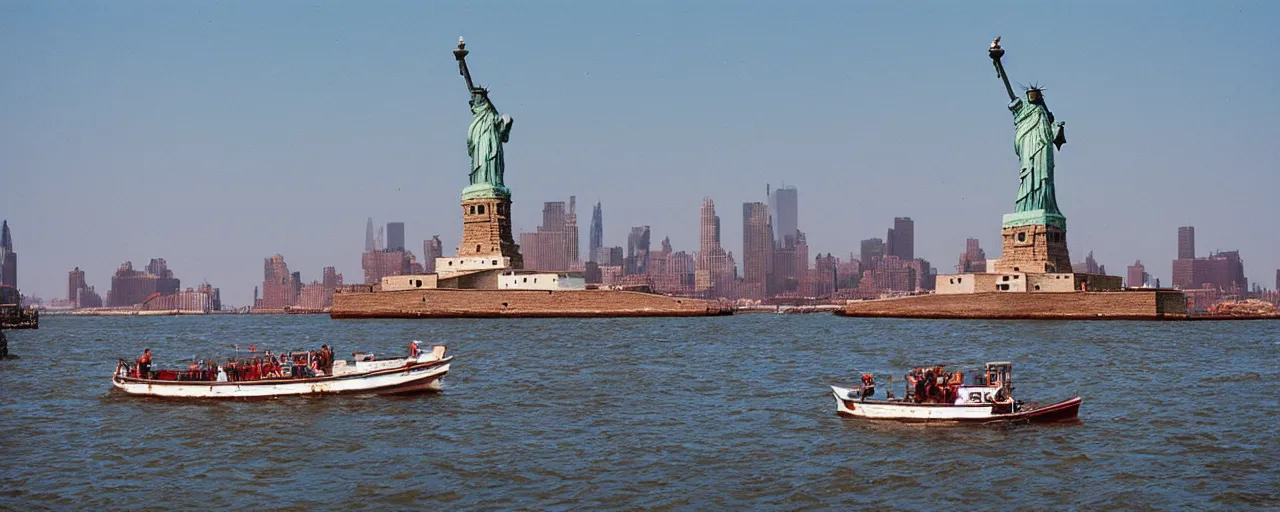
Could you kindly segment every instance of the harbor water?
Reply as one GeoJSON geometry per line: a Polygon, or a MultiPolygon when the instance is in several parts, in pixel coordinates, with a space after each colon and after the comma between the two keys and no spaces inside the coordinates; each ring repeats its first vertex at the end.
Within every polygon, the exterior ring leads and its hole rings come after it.
{"type": "Polygon", "coordinates": [[[1273,509],[1280,507],[1280,322],[1177,322],[925,321],[761,314],[711,318],[667,319],[331,320],[326,316],[45,317],[38,330],[6,332],[14,360],[0,361],[0,509],[156,510],[161,509],[462,509],[849,510],[859,508],[932,509],[944,504],[1001,509],[1273,509]],[[161,368],[184,367],[193,356],[227,358],[235,344],[281,351],[333,345],[339,355],[370,351],[388,357],[404,355],[410,338],[445,344],[456,358],[442,393],[404,397],[358,396],[297,397],[252,401],[177,401],[131,397],[112,391],[109,378],[118,357],[132,360],[149,347],[161,368]],[[874,373],[882,391],[891,374],[899,397],[908,367],[947,362],[970,370],[999,359],[1014,362],[1015,397],[1030,403],[1083,396],[1079,423],[1049,425],[937,426],[872,423],[838,417],[828,384],[856,382],[860,373],[874,373]]]}

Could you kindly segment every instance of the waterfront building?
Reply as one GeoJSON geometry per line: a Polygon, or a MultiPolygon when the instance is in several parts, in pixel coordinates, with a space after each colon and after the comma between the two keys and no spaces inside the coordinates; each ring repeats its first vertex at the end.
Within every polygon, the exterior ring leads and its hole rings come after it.
{"type": "Polygon", "coordinates": [[[255,301],[254,308],[266,310],[280,310],[297,304],[300,287],[299,278],[290,272],[282,255],[276,254],[269,258],[264,259],[264,277],[262,287],[262,297],[255,301]]]}
{"type": "Polygon", "coordinates": [[[152,297],[140,305],[140,309],[144,311],[165,311],[198,312],[206,313],[219,309],[220,305],[216,299],[216,289],[212,288],[208,283],[204,283],[197,289],[190,288],[172,293],[152,297]]]}
{"type": "Polygon", "coordinates": [[[111,286],[108,292],[106,303],[107,307],[122,307],[140,305],[153,295],[163,295],[177,293],[180,283],[162,258],[154,259],[145,267],[146,271],[139,271],[134,269],[131,262],[126,262],[119,267],[111,280],[111,286]]]}
{"type": "Polygon", "coordinates": [[[87,284],[85,278],[85,272],[76,267],[68,273],[68,289],[67,298],[68,302],[74,305],[77,296],[80,290],[87,287],[87,284]]]}
{"type": "Polygon", "coordinates": [[[73,308],[94,308],[103,306],[103,302],[101,297],[92,286],[87,285],[84,271],[77,267],[69,271],[68,282],[68,292],[67,303],[73,308]]]}
{"type": "Polygon", "coordinates": [[[17,281],[17,255],[14,250],[12,234],[6,220],[4,220],[2,225],[0,225],[0,285],[11,287],[15,290],[18,290],[17,281]]]}
{"type": "Polygon", "coordinates": [[[1185,290],[1205,288],[1232,292],[1226,296],[1240,298],[1248,291],[1247,280],[1244,275],[1243,263],[1238,250],[1213,252],[1206,258],[1195,258],[1194,247],[1194,227],[1185,226],[1178,229],[1178,259],[1173,260],[1172,271],[1172,283],[1173,287],[1185,290]]]}

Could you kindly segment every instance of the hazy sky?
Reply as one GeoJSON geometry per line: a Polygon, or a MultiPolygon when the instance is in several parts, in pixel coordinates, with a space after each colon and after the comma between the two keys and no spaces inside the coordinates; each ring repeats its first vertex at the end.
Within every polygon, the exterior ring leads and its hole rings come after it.
{"type": "Polygon", "coordinates": [[[796,185],[811,254],[831,252],[845,259],[862,238],[882,237],[896,215],[915,219],[917,255],[950,272],[968,237],[978,236],[990,256],[999,252],[1000,215],[1011,211],[1018,181],[1007,98],[985,52],[993,36],[1001,35],[1012,80],[1044,84],[1049,107],[1066,125],[1068,142],[1057,157],[1058,201],[1067,218],[1073,261],[1091,251],[1115,275],[1138,258],[1168,284],[1178,225],[1195,225],[1198,251],[1240,249],[1249,279],[1271,287],[1279,264],[1280,36],[1278,2],[656,2],[302,2],[290,1],[92,2],[0,0],[0,212],[14,232],[23,292],[50,299],[65,296],[67,271],[79,265],[104,298],[116,266],[163,256],[186,287],[206,280],[222,289],[225,304],[246,305],[262,279],[262,259],[279,252],[309,282],[332,264],[351,282],[360,282],[365,220],[406,222],[408,245],[420,255],[422,240],[438,233],[451,255],[460,237],[459,194],[466,181],[467,92],[450,50],[465,35],[473,74],[515,124],[506,155],[516,231],[536,229],[543,202],[579,197],[580,238],[586,246],[591,203],[603,201],[606,245],[624,245],[629,226],[646,224],[680,250],[696,250],[700,199],[712,196],[722,219],[724,244],[741,259],[741,203],[765,200],[765,183],[796,185]]]}

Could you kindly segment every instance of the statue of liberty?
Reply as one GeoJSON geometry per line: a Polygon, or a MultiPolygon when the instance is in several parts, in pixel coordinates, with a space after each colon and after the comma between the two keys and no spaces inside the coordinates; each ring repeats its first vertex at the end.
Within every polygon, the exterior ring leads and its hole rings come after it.
{"type": "Polygon", "coordinates": [[[472,162],[470,176],[470,185],[490,185],[500,189],[505,189],[503,178],[505,164],[503,146],[508,140],[513,121],[509,115],[500,115],[488,98],[488,90],[476,87],[472,89],[471,110],[474,117],[468,131],[467,146],[472,162]]]}
{"type": "Polygon", "coordinates": [[[989,53],[1010,98],[1009,108],[1013,115],[1015,126],[1015,152],[1020,159],[1019,186],[1014,213],[1043,210],[1047,214],[1061,215],[1056,200],[1054,181],[1054,148],[1059,149],[1065,142],[1064,122],[1055,122],[1054,117],[1045,104],[1043,89],[1034,85],[1026,88],[1026,100],[1016,97],[1000,61],[1005,51],[999,46],[999,37],[992,42],[989,53]]]}
{"type": "Polygon", "coordinates": [[[505,160],[503,146],[508,140],[513,121],[510,116],[500,114],[489,98],[489,90],[474,85],[464,58],[469,53],[465,48],[465,43],[460,37],[458,47],[453,51],[459,64],[460,74],[465,77],[471,98],[469,102],[473,118],[468,131],[467,143],[468,153],[472,161],[469,177],[470,185],[463,190],[463,198],[480,197],[510,196],[510,192],[504,185],[505,160]]]}

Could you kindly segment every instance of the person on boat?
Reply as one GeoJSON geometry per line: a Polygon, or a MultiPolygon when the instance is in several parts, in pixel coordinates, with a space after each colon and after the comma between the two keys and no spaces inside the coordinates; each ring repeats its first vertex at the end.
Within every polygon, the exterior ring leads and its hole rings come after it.
{"type": "Polygon", "coordinates": [[[864,374],[861,376],[862,390],[861,398],[865,399],[874,395],[875,391],[875,386],[874,379],[872,374],[864,374]]]}
{"type": "Polygon", "coordinates": [[[409,358],[417,358],[419,354],[419,348],[418,350],[419,342],[416,340],[411,340],[409,347],[409,358]]]}
{"type": "Polygon", "coordinates": [[[188,373],[185,380],[192,380],[190,381],[198,380],[199,364],[194,358],[188,368],[188,373]]]}
{"type": "Polygon", "coordinates": [[[323,369],[326,375],[331,375],[334,361],[334,353],[331,347],[326,344],[322,345],[323,361],[323,369]]]}
{"type": "Polygon", "coordinates": [[[149,348],[145,348],[143,353],[137,360],[137,365],[139,369],[139,374],[141,378],[150,378],[150,374],[152,365],[152,356],[149,348]]]}

